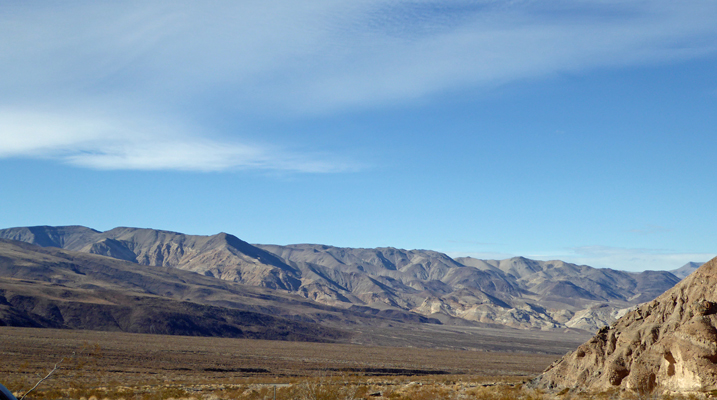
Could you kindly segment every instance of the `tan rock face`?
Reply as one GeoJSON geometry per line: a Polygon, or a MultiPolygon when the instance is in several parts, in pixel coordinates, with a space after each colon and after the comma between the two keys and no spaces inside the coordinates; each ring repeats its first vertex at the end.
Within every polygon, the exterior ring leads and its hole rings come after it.
{"type": "Polygon", "coordinates": [[[644,304],[629,312],[610,326],[602,329],[590,340],[552,365],[532,383],[537,387],[553,389],[572,388],[589,391],[601,391],[613,389],[624,389],[645,393],[656,391],[680,392],[709,391],[717,389],[717,257],[704,265],[683,281],[654,300],[644,304]]]}

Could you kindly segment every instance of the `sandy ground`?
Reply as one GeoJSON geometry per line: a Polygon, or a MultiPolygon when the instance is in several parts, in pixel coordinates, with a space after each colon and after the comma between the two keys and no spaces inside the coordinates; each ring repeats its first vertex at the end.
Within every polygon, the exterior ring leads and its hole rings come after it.
{"type": "Polygon", "coordinates": [[[497,383],[512,385],[535,376],[558,357],[553,355],[518,352],[495,352],[353,345],[151,335],[103,332],[0,327],[0,378],[9,389],[18,393],[28,389],[63,359],[57,371],[42,386],[35,398],[65,397],[78,398],[95,390],[97,399],[117,397],[119,388],[128,393],[160,394],[158,398],[170,398],[168,390],[181,393],[234,393],[234,397],[267,394],[277,383],[281,393],[303,382],[361,382],[363,392],[384,388],[412,386],[415,388],[439,382],[443,385],[462,385],[466,387],[486,387],[497,383]]]}

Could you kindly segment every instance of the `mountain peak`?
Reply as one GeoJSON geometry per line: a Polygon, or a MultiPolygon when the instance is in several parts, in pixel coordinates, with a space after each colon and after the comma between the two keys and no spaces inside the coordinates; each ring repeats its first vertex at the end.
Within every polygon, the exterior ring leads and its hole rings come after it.
{"type": "Polygon", "coordinates": [[[683,279],[699,268],[699,267],[705,263],[695,262],[689,262],[679,268],[671,271],[669,271],[679,278],[683,279]]]}

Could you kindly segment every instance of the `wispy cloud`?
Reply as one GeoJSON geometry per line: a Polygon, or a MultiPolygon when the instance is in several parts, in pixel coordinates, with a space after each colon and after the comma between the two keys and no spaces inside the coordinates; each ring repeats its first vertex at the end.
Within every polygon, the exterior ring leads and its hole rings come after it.
{"type": "MultiPolygon", "coordinates": [[[[3,156],[51,154],[67,162],[97,168],[175,169],[192,159],[191,169],[262,168],[304,171],[344,170],[342,166],[313,154],[273,155],[275,151],[247,143],[246,138],[260,140],[262,131],[242,132],[240,140],[216,141],[202,123],[208,108],[218,104],[235,118],[299,119],[410,102],[466,87],[487,87],[509,82],[607,68],[685,60],[717,52],[717,3],[702,1],[508,1],[355,0],[341,1],[313,1],[309,4],[282,0],[270,3],[257,1],[199,3],[184,1],[165,3],[131,2],[13,3],[0,5],[0,109],[49,110],[39,121],[55,118],[68,107],[79,111],[89,104],[101,113],[78,112],[54,130],[44,130],[43,143],[36,146],[16,136],[30,128],[0,126],[3,156]],[[160,134],[137,128],[119,129],[139,119],[146,125],[174,131],[160,134]],[[123,110],[122,118],[96,119],[96,115],[111,115],[118,106],[123,110]]],[[[9,116],[6,110],[4,118],[20,120],[23,116],[9,116]]],[[[218,132],[223,137],[231,137],[235,132],[218,132]]],[[[38,123],[29,125],[37,132],[38,123]]]]}
{"type": "Polygon", "coordinates": [[[438,93],[468,87],[493,86],[512,81],[545,77],[563,73],[580,73],[594,69],[679,61],[715,52],[717,32],[712,19],[717,16],[717,5],[704,3],[676,4],[665,2],[621,2],[599,1],[575,2],[460,2],[453,5],[430,1],[364,2],[362,7],[352,7],[350,19],[341,9],[329,9],[318,25],[328,27],[310,39],[312,52],[297,54],[295,62],[267,72],[276,79],[267,84],[261,100],[301,112],[323,112],[350,107],[372,107],[409,101],[438,93]]]}
{"type": "Polygon", "coordinates": [[[141,120],[126,118],[117,120],[98,116],[11,111],[0,112],[0,157],[28,157],[54,159],[73,165],[98,169],[108,169],[213,171],[251,169],[319,173],[355,170],[359,165],[349,161],[336,160],[324,155],[308,154],[297,154],[277,147],[255,144],[242,144],[235,140],[214,140],[206,135],[200,135],[201,129],[188,129],[186,125],[162,123],[155,119],[141,120]]]}

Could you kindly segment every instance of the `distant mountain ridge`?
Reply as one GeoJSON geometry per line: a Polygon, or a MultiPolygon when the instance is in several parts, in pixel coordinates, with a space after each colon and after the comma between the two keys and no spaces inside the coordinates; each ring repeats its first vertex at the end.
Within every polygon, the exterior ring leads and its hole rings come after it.
{"type": "Polygon", "coordinates": [[[685,278],[705,263],[697,262],[688,262],[680,268],[670,271],[676,276],[681,279],[685,278]]]}
{"type": "Polygon", "coordinates": [[[102,256],[87,254],[50,247],[44,248],[12,240],[0,239],[0,325],[170,334],[312,341],[331,341],[347,336],[346,332],[314,323],[317,316],[334,315],[335,319],[361,320],[361,315],[319,305],[296,296],[276,294],[267,289],[236,285],[173,268],[143,266],[102,256]]]}
{"type": "Polygon", "coordinates": [[[80,226],[55,227],[45,226],[13,228],[0,231],[0,238],[22,241],[44,247],[58,247],[68,250],[101,255],[145,265],[156,266],[169,266],[227,280],[258,286],[293,291],[299,287],[297,272],[273,255],[225,233],[209,236],[186,235],[174,232],[150,229],[120,227],[104,232],[80,226]]]}
{"type": "Polygon", "coordinates": [[[358,249],[309,244],[287,245],[252,245],[226,233],[210,236],[196,236],[152,229],[118,228],[103,232],[80,226],[53,227],[39,226],[0,230],[0,238],[100,255],[143,265],[177,268],[228,281],[295,293],[319,303],[342,308],[367,307],[378,310],[406,312],[437,319],[444,323],[497,324],[521,328],[548,329],[576,328],[594,331],[631,307],[654,298],[681,280],[667,271],[648,271],[637,273],[595,268],[556,261],[538,261],[519,257],[503,260],[454,259],[442,253],[425,250],[405,250],[392,248],[358,249]]]}

